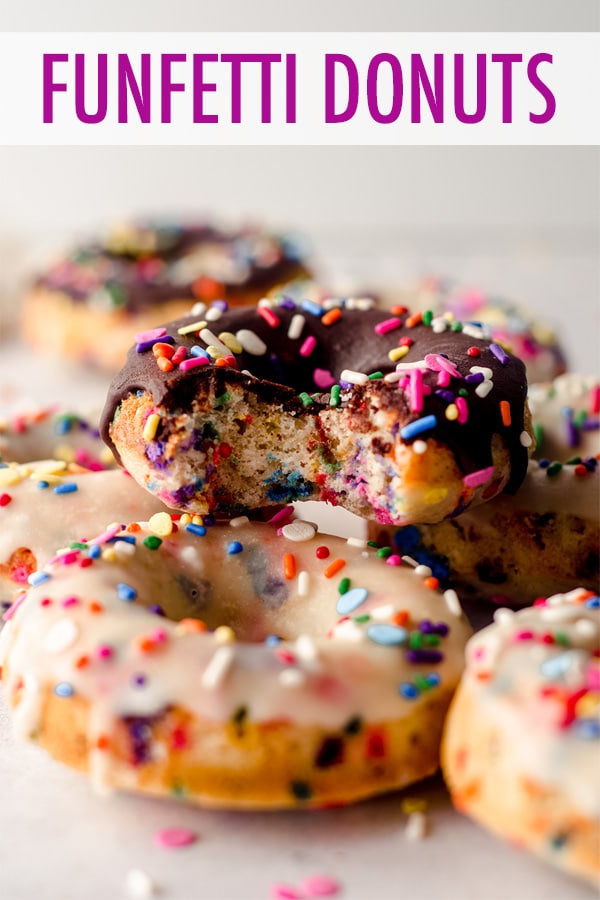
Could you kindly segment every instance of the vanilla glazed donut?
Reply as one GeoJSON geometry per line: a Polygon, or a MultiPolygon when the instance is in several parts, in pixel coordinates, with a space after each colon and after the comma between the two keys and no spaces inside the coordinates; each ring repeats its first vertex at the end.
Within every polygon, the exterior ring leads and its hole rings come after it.
{"type": "Polygon", "coordinates": [[[103,437],[135,479],[171,507],[198,513],[241,514],[251,509],[301,500],[323,500],[384,523],[403,524],[415,521],[439,521],[506,490],[515,490],[525,475],[530,444],[524,365],[497,345],[479,338],[480,330],[422,313],[366,309],[341,301],[327,309],[309,300],[299,304],[287,298],[254,307],[227,310],[213,323],[191,316],[138,336],[123,369],[113,380],[100,425],[103,437]]]}
{"type": "Polygon", "coordinates": [[[363,542],[320,535],[309,522],[289,522],[288,510],[279,512],[274,524],[250,523],[245,516],[210,528],[164,513],[118,532],[114,529],[63,556],[29,579],[33,587],[9,609],[0,639],[0,662],[5,693],[13,712],[17,735],[34,740],[60,761],[89,772],[97,789],[115,787],[181,798],[204,805],[238,808],[316,807],[343,804],[408,784],[437,771],[443,718],[463,668],[465,642],[471,633],[454,592],[442,595],[427,569],[402,566],[399,557],[383,557],[363,542]]]}
{"type": "Polygon", "coordinates": [[[147,518],[164,509],[163,504],[142,489],[122,470],[91,472],[63,461],[47,459],[23,464],[0,464],[0,612],[10,605],[16,593],[27,587],[29,576],[40,568],[50,559],[57,547],[94,536],[106,525],[107,517],[112,514],[118,523],[127,523],[138,518],[147,518]]]}
{"type": "Polygon", "coordinates": [[[438,314],[449,312],[461,321],[475,321],[485,327],[489,337],[502,344],[525,363],[529,384],[551,381],[566,371],[567,366],[565,356],[555,333],[549,325],[541,321],[523,306],[509,299],[493,295],[439,278],[426,278],[410,296],[410,304],[417,308],[431,308],[438,314]]]}
{"type": "Polygon", "coordinates": [[[224,299],[234,304],[256,302],[272,287],[293,277],[308,274],[298,246],[291,240],[254,227],[235,231],[225,231],[208,224],[178,224],[166,222],[133,222],[117,226],[102,240],[74,248],[65,258],[57,261],[38,277],[32,289],[24,299],[22,330],[27,341],[39,350],[90,364],[114,372],[122,365],[134,331],[146,329],[157,322],[186,314],[196,301],[207,302],[224,299]]]}
{"type": "Polygon", "coordinates": [[[433,525],[411,526],[395,531],[369,526],[369,537],[431,567],[442,583],[456,588],[464,599],[485,599],[511,607],[531,604],[536,598],[567,591],[574,583],[596,592],[600,590],[600,438],[598,410],[600,398],[597,377],[570,374],[561,376],[551,385],[534,385],[529,388],[529,402],[540,458],[530,461],[525,481],[514,495],[503,494],[492,502],[467,511],[457,518],[433,525]]]}
{"type": "Polygon", "coordinates": [[[600,599],[591,592],[577,589],[539,601],[536,606],[516,613],[498,609],[494,623],[473,637],[467,646],[467,666],[446,723],[442,749],[443,771],[456,807],[493,832],[600,887],[600,599]]]}
{"type": "Polygon", "coordinates": [[[114,457],[101,439],[98,428],[98,418],[65,409],[58,404],[23,411],[0,417],[0,462],[15,462],[22,463],[43,459],[54,459],[77,465],[92,471],[98,471],[115,466],[114,457]]]}

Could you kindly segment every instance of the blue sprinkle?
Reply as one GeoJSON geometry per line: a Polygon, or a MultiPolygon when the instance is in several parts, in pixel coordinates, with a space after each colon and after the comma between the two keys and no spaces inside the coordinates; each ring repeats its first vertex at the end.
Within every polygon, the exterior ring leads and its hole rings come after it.
{"type": "Polygon", "coordinates": [[[282,641],[281,637],[275,634],[270,634],[266,637],[264,642],[266,646],[273,647],[278,645],[282,641]]]}
{"type": "Polygon", "coordinates": [[[137,544],[135,536],[131,535],[118,535],[109,539],[107,543],[116,543],[120,541],[133,545],[137,544]]]}
{"type": "Polygon", "coordinates": [[[539,467],[544,469],[548,468],[550,464],[550,460],[543,458],[538,461],[538,465],[539,467]]]}
{"type": "Polygon", "coordinates": [[[117,583],[117,594],[120,599],[127,602],[132,602],[137,596],[137,590],[133,587],[125,583],[117,583]]]}
{"type": "Polygon", "coordinates": [[[102,550],[100,545],[96,544],[91,544],[89,547],[88,554],[90,558],[94,559],[98,559],[101,555],[102,550]]]}
{"type": "Polygon", "coordinates": [[[364,588],[353,588],[340,596],[337,603],[336,610],[340,616],[348,615],[359,607],[366,599],[368,595],[368,590],[364,588]]]}
{"type": "Polygon", "coordinates": [[[243,546],[239,541],[234,541],[229,543],[227,547],[227,553],[230,555],[234,555],[239,553],[243,551],[243,546]]]}
{"type": "Polygon", "coordinates": [[[49,482],[45,480],[40,480],[37,484],[37,488],[41,490],[46,489],[49,487],[49,482]]]}
{"type": "Polygon", "coordinates": [[[45,572],[36,572],[31,574],[28,578],[28,583],[32,586],[37,586],[49,580],[51,576],[45,572]]]}
{"type": "Polygon", "coordinates": [[[202,536],[206,535],[206,527],[203,525],[192,523],[188,523],[185,527],[186,531],[197,536],[202,536]]]}
{"type": "Polygon", "coordinates": [[[489,347],[491,352],[499,361],[503,367],[509,361],[509,357],[503,349],[502,347],[495,343],[491,343],[489,347]]]}
{"type": "Polygon", "coordinates": [[[320,318],[324,314],[325,310],[318,304],[310,300],[303,300],[301,304],[302,309],[320,318]]]}
{"type": "Polygon", "coordinates": [[[73,482],[64,482],[57,485],[53,488],[53,494],[66,494],[76,492],[78,488],[77,484],[73,482]]]}
{"type": "Polygon", "coordinates": [[[594,596],[585,601],[584,604],[587,608],[596,608],[600,607],[600,596],[594,596]]]}
{"type": "Polygon", "coordinates": [[[58,696],[64,698],[68,698],[74,695],[74,689],[72,685],[67,682],[58,682],[54,687],[54,693],[58,696]]]}
{"type": "Polygon", "coordinates": [[[543,676],[550,679],[557,679],[566,674],[573,664],[573,654],[571,650],[549,658],[540,664],[540,670],[543,676]]]}
{"type": "Polygon", "coordinates": [[[190,354],[195,357],[204,358],[209,359],[209,355],[207,353],[203,348],[198,345],[193,345],[190,350],[190,354]]]}
{"type": "Polygon", "coordinates": [[[425,676],[427,681],[430,686],[436,686],[440,684],[441,680],[441,676],[437,673],[430,673],[425,676]]]}
{"type": "Polygon", "coordinates": [[[403,698],[411,700],[416,699],[419,695],[419,691],[417,687],[413,684],[409,682],[401,682],[398,686],[398,692],[403,698]]]}
{"type": "Polygon", "coordinates": [[[368,638],[379,645],[392,646],[404,644],[408,639],[408,631],[403,627],[383,623],[381,624],[373,624],[368,627],[366,633],[368,638]]]}
{"type": "Polygon", "coordinates": [[[437,417],[434,415],[428,415],[406,425],[400,431],[400,435],[402,439],[407,440],[411,439],[424,432],[433,429],[437,424],[437,417]]]}
{"type": "Polygon", "coordinates": [[[583,718],[578,720],[573,724],[572,728],[577,737],[586,740],[595,740],[600,738],[600,722],[597,720],[589,718],[583,718]]]}

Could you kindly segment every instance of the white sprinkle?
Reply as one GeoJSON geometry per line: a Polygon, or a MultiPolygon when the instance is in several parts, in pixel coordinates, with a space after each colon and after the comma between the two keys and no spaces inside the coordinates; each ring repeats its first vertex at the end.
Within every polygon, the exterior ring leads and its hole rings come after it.
{"type": "Polygon", "coordinates": [[[230,527],[234,528],[238,528],[243,526],[249,523],[249,519],[248,516],[239,516],[231,519],[229,523],[230,527]]]}
{"type": "Polygon", "coordinates": [[[490,367],[474,366],[470,366],[470,373],[475,374],[482,374],[486,380],[493,378],[493,371],[490,367]]]}
{"type": "Polygon", "coordinates": [[[431,323],[431,328],[434,333],[441,333],[447,330],[449,326],[448,320],[441,316],[434,318],[431,323]]]}
{"type": "Polygon", "coordinates": [[[394,608],[392,604],[387,604],[382,606],[376,607],[370,610],[370,614],[372,618],[377,621],[384,621],[390,618],[390,617],[394,612],[394,608]]]}
{"type": "Polygon", "coordinates": [[[305,322],[305,317],[300,314],[295,314],[292,318],[289,325],[287,335],[289,339],[294,340],[298,339],[302,332],[305,322]]]}
{"type": "Polygon", "coordinates": [[[208,321],[217,321],[223,314],[223,310],[218,307],[210,307],[207,311],[204,318],[208,321]]]}
{"type": "Polygon", "coordinates": [[[427,445],[426,441],[421,440],[413,441],[412,448],[413,452],[419,455],[424,454],[427,450],[427,445]]]}
{"type": "Polygon", "coordinates": [[[428,370],[429,366],[427,364],[424,359],[411,362],[398,362],[396,365],[396,372],[402,373],[408,371],[415,369],[419,369],[428,370]]]}
{"type": "Polygon", "coordinates": [[[485,398],[489,394],[493,388],[493,382],[490,380],[485,380],[476,386],[475,393],[481,398],[485,398]]]}
{"type": "Polygon", "coordinates": [[[444,592],[443,596],[448,610],[454,616],[460,617],[462,613],[462,609],[460,603],[457,593],[454,589],[449,589],[444,592]]]}
{"type": "Polygon", "coordinates": [[[471,324],[464,324],[462,328],[462,333],[474,338],[485,339],[489,337],[489,331],[486,327],[478,326],[471,324]]]}
{"type": "Polygon", "coordinates": [[[367,546],[367,541],[363,539],[354,537],[349,537],[347,540],[347,545],[363,549],[367,546]]]}
{"type": "Polygon", "coordinates": [[[214,689],[220,686],[227,675],[232,665],[235,653],[234,648],[231,644],[222,644],[215,652],[203,673],[201,679],[202,686],[207,689],[214,689]]]}
{"type": "Polygon", "coordinates": [[[261,356],[266,353],[267,347],[260,337],[253,331],[246,329],[242,329],[236,332],[236,337],[246,352],[252,355],[261,356]]]}
{"type": "Polygon", "coordinates": [[[527,431],[522,431],[519,439],[522,446],[527,448],[532,445],[532,439],[527,431]]]}
{"type": "Polygon", "coordinates": [[[424,578],[429,578],[432,574],[432,569],[428,566],[419,564],[415,567],[414,572],[415,575],[420,576],[424,578]]]}
{"type": "Polygon", "coordinates": [[[505,608],[500,608],[495,611],[493,617],[494,621],[498,626],[503,627],[509,627],[513,624],[514,613],[512,610],[505,608]]]}
{"type": "Polygon", "coordinates": [[[322,305],[324,309],[329,310],[335,308],[340,308],[344,306],[344,301],[340,298],[333,297],[325,299],[323,302],[322,300],[322,305]]]}
{"type": "Polygon", "coordinates": [[[126,541],[118,541],[112,546],[117,559],[123,559],[134,556],[136,552],[136,546],[126,541]]]}
{"type": "Polygon", "coordinates": [[[264,307],[273,308],[274,304],[269,298],[263,297],[258,301],[257,306],[260,307],[264,307]]]}
{"type": "Polygon", "coordinates": [[[427,818],[423,812],[413,812],[408,817],[405,829],[405,836],[408,841],[418,841],[423,839],[427,833],[427,818]]]}
{"type": "Polygon", "coordinates": [[[129,896],[138,900],[145,900],[150,897],[155,893],[155,887],[154,883],[148,874],[142,870],[138,869],[132,869],[127,873],[126,880],[126,889],[129,896]]]}
{"type": "Polygon", "coordinates": [[[408,565],[414,568],[418,567],[419,563],[413,558],[407,555],[405,555],[401,557],[403,562],[408,565]]]}
{"type": "Polygon", "coordinates": [[[384,376],[384,382],[389,384],[396,383],[401,379],[401,374],[397,372],[393,372],[388,374],[384,376]]]}
{"type": "Polygon", "coordinates": [[[363,641],[365,639],[365,635],[363,631],[355,622],[350,619],[341,622],[335,626],[334,631],[335,638],[357,642],[363,641]]]}
{"type": "Polygon", "coordinates": [[[58,654],[69,648],[78,638],[80,631],[76,623],[70,618],[63,618],[55,623],[49,630],[46,635],[43,644],[45,650],[49,653],[54,654],[58,654]]]}
{"type": "Polygon", "coordinates": [[[305,570],[301,570],[298,575],[298,582],[297,587],[299,596],[304,597],[308,595],[309,589],[309,584],[310,580],[309,573],[305,570]]]}
{"type": "Polygon", "coordinates": [[[554,595],[554,597],[549,598],[548,602],[553,601],[553,600],[559,602],[564,598],[567,602],[579,602],[582,595],[586,593],[585,588],[579,587],[568,592],[563,595],[554,595]]]}
{"type": "Polygon", "coordinates": [[[203,316],[207,308],[204,302],[199,301],[193,305],[191,311],[191,315],[196,316],[203,316]]]}
{"type": "Polygon", "coordinates": [[[193,564],[197,563],[199,555],[198,548],[194,545],[182,546],[179,552],[181,560],[189,564],[193,564]]]}
{"type": "Polygon", "coordinates": [[[552,621],[557,622],[564,621],[568,621],[572,619],[574,615],[574,608],[569,605],[561,605],[559,606],[544,607],[540,609],[540,617],[545,621],[552,621]]]}
{"type": "Polygon", "coordinates": [[[281,684],[286,687],[292,687],[299,686],[305,683],[306,679],[306,676],[300,669],[289,667],[279,672],[278,679],[281,684]]]}
{"type": "Polygon", "coordinates": [[[282,536],[286,539],[293,542],[304,542],[314,539],[317,529],[314,524],[306,521],[295,521],[282,527],[282,536]]]}
{"type": "Polygon", "coordinates": [[[354,297],[346,299],[346,307],[352,309],[357,309],[365,311],[373,308],[375,304],[374,298],[368,297],[354,297]]]}
{"type": "Polygon", "coordinates": [[[321,668],[320,664],[319,655],[314,639],[308,634],[298,636],[295,643],[295,652],[297,657],[308,671],[313,671],[321,668]]]}
{"type": "Polygon", "coordinates": [[[221,342],[215,334],[208,329],[205,328],[200,331],[199,337],[209,346],[214,347],[221,351],[225,356],[230,355],[231,352],[227,346],[221,342]]]}
{"type": "Polygon", "coordinates": [[[367,374],[346,369],[341,372],[340,380],[352,384],[361,385],[366,384],[369,380],[367,374]]]}
{"type": "Polygon", "coordinates": [[[579,636],[584,638],[589,637],[594,637],[598,631],[596,623],[590,619],[584,618],[579,618],[574,624],[574,629],[579,636]]]}

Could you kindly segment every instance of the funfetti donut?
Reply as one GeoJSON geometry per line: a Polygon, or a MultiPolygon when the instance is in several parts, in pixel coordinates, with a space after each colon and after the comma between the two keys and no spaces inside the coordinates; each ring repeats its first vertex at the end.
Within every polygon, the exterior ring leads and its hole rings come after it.
{"type": "Polygon", "coordinates": [[[576,457],[585,458],[600,453],[600,380],[597,375],[586,375],[568,372],[549,383],[530,385],[528,395],[536,440],[535,456],[539,459],[563,462],[576,457]]]}
{"type": "Polygon", "coordinates": [[[232,808],[307,807],[343,804],[408,784],[437,770],[442,721],[461,672],[465,644],[470,632],[454,592],[443,596],[427,569],[402,566],[399,558],[385,557],[360,542],[320,535],[312,524],[278,516],[278,524],[249,523],[245,518],[209,528],[161,512],[146,524],[106,530],[103,535],[58,555],[50,566],[30,578],[31,590],[10,609],[0,640],[0,662],[6,697],[13,711],[17,733],[38,743],[61,761],[89,772],[98,788],[118,787],[232,808]]]}
{"type": "Polygon", "coordinates": [[[134,332],[145,329],[158,322],[186,314],[196,303],[225,298],[232,304],[255,302],[274,286],[293,277],[308,274],[298,246],[290,240],[257,228],[225,231],[208,224],[180,224],[165,222],[134,222],[115,227],[105,239],[78,246],[39,275],[35,284],[24,300],[22,327],[25,338],[35,347],[45,352],[94,365],[113,372],[121,366],[134,332]]]}
{"type": "Polygon", "coordinates": [[[503,608],[496,613],[495,623],[473,636],[467,647],[467,667],[449,714],[443,739],[442,758],[445,777],[456,807],[493,832],[598,886],[600,885],[600,598],[591,592],[577,589],[536,602],[535,607],[513,613],[503,608]]]}
{"type": "Polygon", "coordinates": [[[88,472],[64,461],[48,459],[24,464],[0,464],[0,611],[6,609],[18,591],[27,587],[29,576],[48,561],[57,547],[90,538],[101,531],[112,514],[118,523],[126,523],[135,518],[147,518],[165,508],[158,500],[143,490],[123,470],[88,472]]]}
{"type": "Polygon", "coordinates": [[[311,301],[297,303],[286,298],[249,308],[223,309],[218,318],[188,317],[138,336],[122,371],[114,378],[102,417],[102,435],[137,481],[170,506],[190,512],[235,515],[251,509],[308,499],[325,500],[382,523],[435,522],[519,485],[525,474],[532,440],[526,407],[526,378],[523,364],[494,343],[480,338],[480,331],[427,313],[409,314],[405,308],[388,311],[358,308],[342,301],[328,309],[311,301]]]}

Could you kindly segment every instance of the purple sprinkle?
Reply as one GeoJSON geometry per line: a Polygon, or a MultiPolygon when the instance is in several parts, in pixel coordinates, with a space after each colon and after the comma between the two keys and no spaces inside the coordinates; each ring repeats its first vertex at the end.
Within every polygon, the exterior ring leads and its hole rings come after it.
{"type": "Polygon", "coordinates": [[[145,675],[140,673],[141,674],[136,674],[132,676],[132,684],[136,687],[143,687],[146,683],[147,680],[145,675]]]}
{"type": "Polygon", "coordinates": [[[442,389],[435,390],[435,395],[438,396],[447,403],[453,403],[455,398],[454,394],[450,391],[442,389]]]}
{"type": "Polygon", "coordinates": [[[465,381],[470,384],[478,384],[484,382],[484,377],[483,373],[473,373],[466,376],[465,381]]]}
{"type": "Polygon", "coordinates": [[[149,606],[149,611],[150,611],[155,614],[162,617],[165,617],[165,613],[161,606],[157,604],[153,604],[149,606]]]}
{"type": "Polygon", "coordinates": [[[502,347],[495,343],[491,343],[489,348],[491,352],[499,361],[503,366],[506,365],[509,360],[509,357],[503,349],[502,347]]]}
{"type": "Polygon", "coordinates": [[[580,426],[582,430],[587,431],[592,431],[600,429],[600,419],[596,419],[587,418],[580,426]]]}
{"type": "Polygon", "coordinates": [[[574,448],[580,445],[579,432],[570,417],[566,422],[567,432],[567,442],[569,447],[574,448]]]}
{"type": "Polygon", "coordinates": [[[143,341],[136,344],[136,351],[140,353],[144,352],[150,349],[157,343],[165,343],[173,345],[175,342],[173,337],[169,335],[164,335],[164,336],[143,341]]]}
{"type": "Polygon", "coordinates": [[[449,632],[449,626],[444,622],[438,622],[435,626],[435,633],[442,637],[446,637],[449,632]]]}
{"type": "Polygon", "coordinates": [[[292,299],[287,297],[283,297],[279,302],[280,307],[288,310],[292,310],[296,309],[296,304],[292,299]]]}
{"type": "Polygon", "coordinates": [[[419,629],[421,633],[426,634],[434,633],[435,629],[433,623],[429,620],[422,620],[419,624],[419,629]]]}
{"type": "Polygon", "coordinates": [[[212,302],[210,308],[213,309],[218,309],[223,312],[227,311],[228,307],[228,302],[223,299],[217,299],[212,302]]]}
{"type": "Polygon", "coordinates": [[[410,663],[415,664],[422,663],[433,664],[440,663],[444,658],[442,653],[435,650],[411,649],[406,652],[406,660],[410,663]]]}

